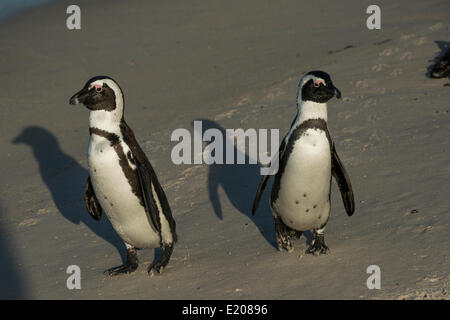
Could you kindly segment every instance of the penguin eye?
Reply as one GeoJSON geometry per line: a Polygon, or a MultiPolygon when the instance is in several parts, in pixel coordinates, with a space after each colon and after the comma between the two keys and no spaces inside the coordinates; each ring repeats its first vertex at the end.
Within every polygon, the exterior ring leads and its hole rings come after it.
{"type": "Polygon", "coordinates": [[[100,92],[104,89],[102,87],[95,87],[96,92],[100,92]]]}
{"type": "Polygon", "coordinates": [[[313,81],[314,87],[318,88],[319,86],[320,88],[320,85],[326,86],[326,84],[324,80],[322,79],[315,79],[317,80],[313,81]]]}

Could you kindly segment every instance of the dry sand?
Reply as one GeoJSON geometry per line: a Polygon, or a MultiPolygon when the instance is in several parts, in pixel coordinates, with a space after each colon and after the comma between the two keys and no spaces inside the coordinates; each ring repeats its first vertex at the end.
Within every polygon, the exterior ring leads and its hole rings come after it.
{"type": "Polygon", "coordinates": [[[82,9],[82,31],[68,31],[65,26],[67,1],[60,1],[15,15],[0,23],[0,105],[1,109],[0,146],[0,297],[42,299],[368,299],[448,299],[450,272],[449,260],[450,88],[442,86],[447,80],[428,79],[425,75],[431,59],[440,53],[436,41],[449,41],[450,6],[448,0],[382,2],[382,30],[372,32],[365,27],[367,1],[251,1],[154,1],[78,1],[82,9]],[[332,211],[325,235],[332,254],[318,257],[303,255],[308,243],[304,237],[297,241],[292,255],[276,251],[273,224],[269,210],[267,190],[257,216],[252,218],[249,210],[260,178],[257,165],[174,165],[170,160],[171,148],[170,135],[175,128],[191,128],[193,119],[204,119],[205,128],[279,128],[283,136],[295,115],[296,86],[302,73],[317,69],[329,72],[344,98],[329,101],[329,129],[353,183],[357,205],[354,217],[346,217],[337,187],[333,184],[332,211]],[[80,107],[68,106],[68,98],[93,75],[108,74],[118,80],[126,96],[126,118],[153,164],[169,198],[178,227],[179,241],[169,266],[161,276],[147,277],[146,267],[153,261],[153,250],[139,251],[141,266],[135,274],[113,278],[102,275],[102,271],[121,262],[126,252],[107,219],[96,223],[85,210],[82,195],[87,172],[88,111],[80,107]],[[81,266],[82,290],[66,289],[66,267],[73,264],[81,266]],[[366,268],[373,263],[381,268],[381,290],[368,290],[366,268]]]}

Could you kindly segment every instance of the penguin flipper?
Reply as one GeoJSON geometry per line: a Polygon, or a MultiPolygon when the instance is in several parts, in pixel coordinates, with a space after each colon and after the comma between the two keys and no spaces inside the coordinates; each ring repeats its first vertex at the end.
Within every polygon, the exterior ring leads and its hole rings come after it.
{"type": "MultiPolygon", "coordinates": [[[[259,185],[253,204],[252,211],[252,215],[255,215],[261,197],[267,184],[268,180],[270,177],[270,175],[265,175],[262,179],[259,185]]],[[[281,159],[284,153],[286,144],[286,137],[284,137],[278,151],[278,155],[279,159],[281,159]]]]}
{"type": "Polygon", "coordinates": [[[168,222],[172,236],[173,242],[177,242],[176,228],[176,224],[174,219],[166,196],[162,187],[159,182],[154,170],[145,154],[137,142],[133,132],[123,119],[120,126],[123,133],[124,141],[131,147],[132,155],[132,160],[136,166],[142,193],[143,202],[150,222],[152,226],[160,235],[161,240],[161,225],[159,215],[159,210],[155,202],[154,193],[162,209],[162,213],[168,222]],[[153,186],[154,191],[153,193],[152,187],[153,186]]]}
{"type": "Polygon", "coordinates": [[[260,183],[254,200],[252,210],[252,215],[255,215],[257,208],[259,204],[260,199],[263,193],[267,183],[270,176],[268,175],[264,175],[260,183]]]}
{"type": "Polygon", "coordinates": [[[355,209],[354,196],[351,184],[350,179],[336,151],[333,144],[331,157],[332,159],[332,174],[336,180],[341,193],[342,199],[348,216],[351,216],[354,212],[355,209]]]}
{"type": "Polygon", "coordinates": [[[155,231],[160,234],[161,232],[161,225],[159,217],[159,211],[156,204],[153,194],[152,187],[152,180],[150,175],[148,171],[137,159],[134,159],[137,169],[137,171],[141,188],[143,203],[144,201],[144,206],[149,219],[149,221],[155,231]]]}
{"type": "Polygon", "coordinates": [[[102,213],[102,208],[95,194],[90,178],[90,176],[88,176],[87,181],[85,187],[85,191],[84,196],[86,207],[88,212],[94,219],[98,221],[101,219],[102,213]]]}

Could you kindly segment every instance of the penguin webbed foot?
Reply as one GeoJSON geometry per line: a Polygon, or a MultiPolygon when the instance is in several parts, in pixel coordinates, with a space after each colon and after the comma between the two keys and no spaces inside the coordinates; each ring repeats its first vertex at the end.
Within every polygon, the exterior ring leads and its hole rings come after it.
{"type": "Polygon", "coordinates": [[[288,252],[292,252],[294,250],[290,239],[291,233],[292,230],[287,228],[287,227],[279,218],[275,218],[275,232],[279,251],[283,251],[284,250],[288,252]]]}
{"type": "Polygon", "coordinates": [[[299,231],[291,229],[289,232],[290,239],[291,238],[300,239],[301,235],[302,237],[303,232],[301,231],[299,231]]]}
{"type": "Polygon", "coordinates": [[[148,269],[148,273],[151,277],[153,275],[155,271],[160,274],[161,274],[164,268],[166,267],[170,260],[170,258],[172,254],[174,245],[172,244],[163,244],[162,247],[163,252],[156,262],[149,267],[148,269]]]}
{"type": "Polygon", "coordinates": [[[138,260],[136,248],[130,248],[132,249],[127,249],[127,258],[126,263],[120,266],[114,267],[104,271],[104,274],[107,274],[111,276],[114,276],[122,274],[128,274],[134,272],[138,267],[138,260]]]}
{"type": "Polygon", "coordinates": [[[325,243],[324,238],[324,234],[322,233],[318,233],[314,230],[314,238],[310,246],[306,251],[307,254],[312,254],[316,256],[323,254],[328,254],[330,251],[326,244],[325,243]]]}

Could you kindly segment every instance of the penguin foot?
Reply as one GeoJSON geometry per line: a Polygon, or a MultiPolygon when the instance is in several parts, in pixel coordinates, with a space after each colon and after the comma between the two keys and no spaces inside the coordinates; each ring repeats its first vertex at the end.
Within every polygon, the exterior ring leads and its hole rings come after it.
{"type": "Polygon", "coordinates": [[[286,251],[289,253],[293,252],[294,251],[290,238],[281,237],[277,235],[278,250],[281,251],[285,250],[286,251]]]}
{"type": "Polygon", "coordinates": [[[125,264],[120,266],[114,267],[104,271],[104,274],[107,274],[111,276],[114,276],[122,274],[128,274],[134,272],[138,267],[138,263],[137,252],[135,248],[131,248],[127,249],[127,260],[125,264]]]}
{"type": "Polygon", "coordinates": [[[275,232],[278,246],[278,250],[281,251],[285,250],[290,253],[294,251],[290,238],[290,231],[282,221],[278,218],[274,218],[275,222],[275,232]]]}
{"type": "Polygon", "coordinates": [[[323,254],[328,254],[330,251],[328,247],[326,246],[323,233],[321,234],[314,232],[314,238],[311,245],[310,246],[306,251],[307,254],[312,254],[316,256],[323,254]]]}
{"type": "Polygon", "coordinates": [[[291,229],[289,233],[289,236],[292,238],[298,239],[302,236],[303,232],[301,231],[299,231],[291,229]]]}
{"type": "Polygon", "coordinates": [[[153,275],[155,271],[160,274],[161,274],[163,270],[167,265],[168,264],[173,251],[173,244],[163,244],[162,248],[163,252],[162,254],[157,261],[148,268],[148,273],[149,275],[153,275]]]}

